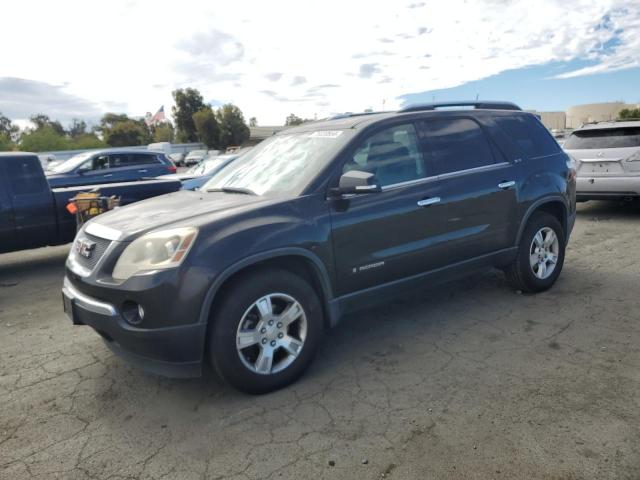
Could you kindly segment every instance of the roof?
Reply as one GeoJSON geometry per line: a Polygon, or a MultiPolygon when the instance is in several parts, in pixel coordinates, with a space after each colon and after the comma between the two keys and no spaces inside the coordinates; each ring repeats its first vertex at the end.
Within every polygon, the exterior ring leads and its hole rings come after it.
{"type": "Polygon", "coordinates": [[[0,152],[0,156],[5,157],[12,156],[10,157],[21,156],[36,156],[39,154],[30,152],[13,151],[9,151],[7,152],[0,152]]]}
{"type": "Polygon", "coordinates": [[[449,102],[445,104],[441,103],[416,105],[397,111],[348,114],[340,115],[327,119],[302,124],[288,129],[280,134],[299,133],[321,130],[340,130],[362,128],[387,118],[406,116],[413,117],[417,114],[426,114],[430,116],[456,115],[462,112],[472,112],[476,114],[487,114],[496,115],[531,114],[523,111],[516,105],[509,102],[449,102]],[[467,107],[471,108],[438,109],[442,107],[467,107]],[[494,108],[486,108],[490,106],[494,108]]]}
{"type": "Polygon", "coordinates": [[[586,130],[603,129],[608,129],[626,127],[640,127],[640,120],[621,120],[617,121],[606,121],[594,123],[586,124],[575,130],[576,131],[586,130]]]}

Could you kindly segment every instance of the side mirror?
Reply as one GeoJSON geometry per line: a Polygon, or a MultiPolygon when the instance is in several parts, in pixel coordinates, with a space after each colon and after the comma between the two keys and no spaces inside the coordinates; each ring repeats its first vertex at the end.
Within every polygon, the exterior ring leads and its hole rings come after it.
{"type": "Polygon", "coordinates": [[[80,169],[76,170],[76,173],[80,175],[84,175],[85,173],[89,171],[89,169],[87,168],[78,168],[80,169]]]}
{"type": "Polygon", "coordinates": [[[331,193],[335,196],[340,196],[346,194],[353,194],[376,193],[381,191],[380,187],[377,183],[376,177],[373,173],[356,170],[352,170],[344,173],[340,178],[338,187],[331,189],[331,193]]]}

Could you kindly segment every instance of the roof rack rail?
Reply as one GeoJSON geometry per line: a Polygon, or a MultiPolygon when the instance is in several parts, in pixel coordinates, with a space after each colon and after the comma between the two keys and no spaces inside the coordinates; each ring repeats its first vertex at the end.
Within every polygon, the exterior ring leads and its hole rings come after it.
{"type": "Polygon", "coordinates": [[[519,106],[511,102],[499,101],[454,101],[450,102],[439,102],[410,105],[398,111],[401,112],[409,112],[431,110],[436,110],[440,108],[471,107],[475,109],[512,110],[522,110],[519,106]]]}
{"type": "Polygon", "coordinates": [[[328,120],[331,120],[345,118],[370,115],[382,113],[388,113],[390,112],[373,111],[370,111],[366,112],[347,112],[333,115],[328,118],[328,120]]]}

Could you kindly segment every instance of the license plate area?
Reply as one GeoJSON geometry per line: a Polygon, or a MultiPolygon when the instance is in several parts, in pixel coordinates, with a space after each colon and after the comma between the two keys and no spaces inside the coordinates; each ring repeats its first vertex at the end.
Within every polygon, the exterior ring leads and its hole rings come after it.
{"type": "Polygon", "coordinates": [[[616,175],[624,173],[623,169],[619,162],[585,162],[581,164],[580,172],[581,174],[594,175],[616,175]]]}

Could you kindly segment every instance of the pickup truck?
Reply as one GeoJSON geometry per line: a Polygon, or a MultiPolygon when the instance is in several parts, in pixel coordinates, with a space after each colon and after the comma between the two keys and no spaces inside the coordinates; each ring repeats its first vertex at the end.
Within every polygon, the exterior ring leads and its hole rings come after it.
{"type": "Polygon", "coordinates": [[[179,190],[182,182],[175,180],[153,180],[60,188],[50,188],[37,155],[29,153],[10,152],[0,154],[0,253],[40,247],[65,244],[72,241],[76,233],[76,218],[66,210],[67,201],[80,192],[98,188],[103,195],[108,196],[114,195],[121,198],[121,205],[179,190]]]}

